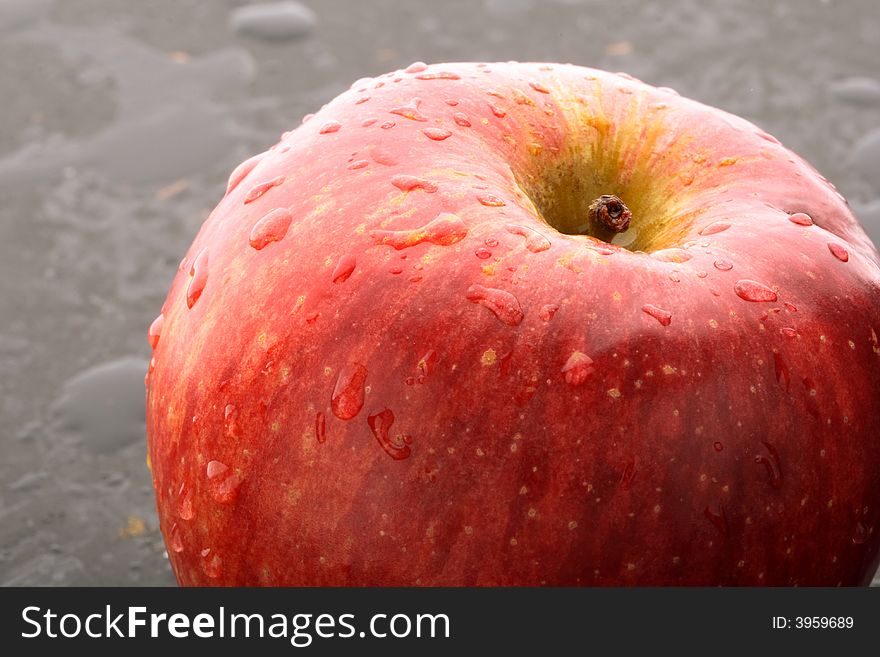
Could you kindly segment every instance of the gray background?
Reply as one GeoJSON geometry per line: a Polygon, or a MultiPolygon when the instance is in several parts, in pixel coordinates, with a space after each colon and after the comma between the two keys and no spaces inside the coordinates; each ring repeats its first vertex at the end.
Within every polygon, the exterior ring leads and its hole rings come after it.
{"type": "Polygon", "coordinates": [[[487,0],[483,2],[315,0],[293,8],[241,9],[248,3],[235,0],[0,0],[0,585],[173,584],[154,512],[144,447],[143,377],[149,352],[145,331],[160,307],[180,259],[202,221],[221,196],[229,171],[242,159],[275,143],[280,135],[355,81],[421,60],[531,60],[573,62],[627,73],[747,117],[808,159],[847,195],[875,242],[880,239],[880,13],[876,1],[804,0],[725,2],[682,0],[658,2],[487,0]]]}

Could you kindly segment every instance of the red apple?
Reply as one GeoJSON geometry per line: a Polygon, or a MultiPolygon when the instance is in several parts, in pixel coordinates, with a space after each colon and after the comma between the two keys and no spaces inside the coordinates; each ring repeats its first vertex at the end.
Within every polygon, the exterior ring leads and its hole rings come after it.
{"type": "Polygon", "coordinates": [[[357,83],[269,150],[246,161],[232,173],[227,193],[197,234],[150,334],[155,351],[147,399],[149,451],[161,525],[176,576],[183,585],[850,585],[867,583],[878,563],[880,494],[880,271],[877,253],[836,189],[801,159],[747,121],[622,75],[565,64],[421,64],[357,83]]]}

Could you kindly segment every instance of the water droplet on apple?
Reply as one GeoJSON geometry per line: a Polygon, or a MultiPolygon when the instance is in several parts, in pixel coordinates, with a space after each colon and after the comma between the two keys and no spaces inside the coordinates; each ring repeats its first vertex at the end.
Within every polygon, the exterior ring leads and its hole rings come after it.
{"type": "Polygon", "coordinates": [[[164,323],[165,316],[161,312],[152,322],[148,330],[148,341],[152,349],[155,349],[159,341],[164,323]]]}
{"type": "Polygon", "coordinates": [[[236,499],[239,488],[242,482],[240,475],[231,469],[225,464],[216,460],[211,460],[207,465],[206,472],[209,482],[209,488],[211,495],[216,502],[223,504],[227,504],[232,502],[236,499]]]}
{"type": "Polygon", "coordinates": [[[686,262],[693,258],[692,254],[681,248],[670,248],[656,251],[651,253],[651,257],[657,260],[665,262],[680,263],[686,262]]]}
{"type": "Polygon", "coordinates": [[[425,122],[429,120],[419,111],[419,107],[422,102],[420,98],[413,98],[408,104],[389,110],[392,114],[401,116],[410,120],[421,122],[425,122]]]}
{"type": "Polygon", "coordinates": [[[812,219],[807,213],[796,213],[792,214],[787,218],[793,223],[803,226],[809,226],[813,225],[812,219]]]}
{"type": "Polygon", "coordinates": [[[458,74],[451,72],[438,71],[436,72],[429,72],[416,75],[416,79],[423,80],[458,80],[461,78],[458,74]]]}
{"type": "Polygon", "coordinates": [[[543,321],[547,322],[550,321],[559,309],[559,304],[544,304],[539,311],[539,318],[543,321]]]}
{"type": "Polygon", "coordinates": [[[366,95],[359,97],[355,102],[356,105],[359,105],[369,101],[371,97],[369,95],[366,95]]]}
{"type": "Polygon", "coordinates": [[[723,444],[719,441],[717,441],[713,443],[713,447],[717,453],[723,451],[723,444]]]}
{"type": "Polygon", "coordinates": [[[730,261],[723,259],[717,259],[714,263],[715,268],[721,271],[728,271],[732,269],[734,265],[730,261]]]}
{"type": "Polygon", "coordinates": [[[501,207],[505,205],[505,202],[499,197],[493,194],[487,193],[485,194],[481,194],[477,196],[477,200],[483,205],[489,207],[501,207]]]}
{"type": "Polygon", "coordinates": [[[507,232],[524,237],[526,247],[530,252],[535,253],[541,252],[550,248],[551,244],[550,240],[539,232],[531,228],[514,224],[508,224],[506,227],[507,232]]]}
{"type": "Polygon", "coordinates": [[[412,443],[412,438],[407,435],[401,435],[392,439],[389,435],[389,431],[395,420],[393,412],[386,408],[367,417],[367,422],[374,436],[385,452],[395,460],[400,460],[405,459],[410,456],[411,452],[410,444],[412,443]]]}
{"type": "Polygon", "coordinates": [[[409,73],[419,73],[426,70],[429,67],[423,62],[419,61],[411,64],[403,71],[409,73]]]}
{"type": "Polygon", "coordinates": [[[672,313],[656,306],[652,304],[646,304],[642,307],[642,311],[654,318],[663,326],[669,326],[672,320],[672,313]]]}
{"type": "Polygon", "coordinates": [[[280,175],[270,180],[259,183],[249,190],[244,199],[244,204],[248,204],[262,197],[266,192],[274,187],[281,185],[285,179],[284,175],[280,175]]]}
{"type": "Polygon", "coordinates": [[[779,456],[775,448],[769,443],[765,441],[761,441],[767,451],[767,455],[763,454],[756,455],[754,459],[755,463],[762,464],[766,467],[767,472],[771,486],[775,489],[780,489],[782,485],[783,477],[779,456]]]}
{"type": "Polygon", "coordinates": [[[462,112],[457,112],[452,116],[456,124],[462,127],[469,127],[472,125],[467,115],[462,112]]]}
{"type": "Polygon", "coordinates": [[[224,420],[226,433],[229,437],[236,438],[240,438],[240,426],[238,421],[239,413],[236,407],[232,404],[226,404],[224,411],[224,420]]]}
{"type": "Polygon", "coordinates": [[[347,167],[350,170],[355,170],[365,168],[369,165],[369,161],[362,159],[351,162],[347,167]]]}
{"type": "Polygon", "coordinates": [[[421,358],[418,363],[417,367],[420,373],[419,379],[419,383],[424,383],[425,377],[431,374],[434,370],[439,359],[439,358],[435,350],[428,350],[421,358]]]}
{"type": "Polygon", "coordinates": [[[288,208],[277,208],[268,212],[257,221],[252,228],[249,238],[249,244],[256,250],[261,250],[271,243],[280,241],[286,236],[294,216],[288,208]]]}
{"type": "Polygon", "coordinates": [[[847,262],[849,258],[849,254],[846,248],[839,244],[834,242],[829,242],[828,247],[829,251],[834,255],[834,257],[843,262],[847,262]]]}
{"type": "Polygon", "coordinates": [[[452,135],[451,131],[441,128],[427,128],[422,131],[425,136],[434,141],[442,141],[446,139],[452,135]]]}
{"type": "Polygon", "coordinates": [[[852,542],[856,545],[860,545],[866,542],[869,534],[870,533],[865,524],[860,520],[856,522],[856,525],[852,537],[852,542]]]}
{"type": "Polygon", "coordinates": [[[334,133],[340,130],[342,126],[340,122],[333,120],[324,123],[319,130],[319,134],[327,134],[334,133]]]}
{"type": "Polygon", "coordinates": [[[172,552],[178,554],[182,552],[184,548],[180,534],[180,530],[178,525],[176,522],[172,524],[169,535],[169,546],[172,552]]]}
{"type": "Polygon", "coordinates": [[[203,248],[196,257],[190,270],[190,274],[191,278],[187,287],[186,300],[188,308],[192,308],[200,297],[206,285],[208,277],[208,271],[209,253],[207,248],[203,248]]]}
{"type": "Polygon", "coordinates": [[[396,122],[388,120],[380,124],[380,128],[384,130],[388,130],[396,126],[396,122]]]}
{"type": "Polygon", "coordinates": [[[741,299],[752,302],[775,302],[778,298],[776,292],[764,284],[748,279],[741,279],[735,284],[734,289],[736,293],[741,299]]]}
{"type": "Polygon", "coordinates": [[[458,216],[450,213],[441,213],[434,219],[424,226],[409,230],[392,231],[388,230],[370,230],[370,235],[377,244],[389,245],[398,250],[414,246],[426,241],[437,245],[446,246],[459,242],[466,236],[468,229],[458,216]]]}
{"type": "Polygon", "coordinates": [[[377,163],[386,166],[394,166],[398,163],[396,157],[388,149],[377,147],[369,151],[371,158],[377,163]]]}
{"type": "Polygon", "coordinates": [[[341,283],[347,280],[351,276],[357,265],[355,257],[349,254],[347,254],[340,257],[336,265],[332,274],[332,281],[335,283],[341,283]]]}
{"type": "Polygon", "coordinates": [[[326,420],[325,416],[323,412],[317,412],[315,419],[315,429],[317,440],[321,444],[325,443],[326,439],[326,420]]]}
{"type": "Polygon", "coordinates": [[[536,91],[541,92],[539,93],[550,94],[549,89],[539,82],[534,80],[529,82],[529,86],[536,91]]]}
{"type": "Polygon", "coordinates": [[[781,387],[787,391],[790,391],[790,371],[788,367],[785,363],[780,353],[774,351],[774,371],[777,383],[779,383],[781,387]]]}
{"type": "Polygon", "coordinates": [[[791,327],[783,327],[779,329],[781,334],[786,337],[791,338],[795,338],[798,334],[796,329],[791,327]]]}
{"type": "Polygon", "coordinates": [[[201,564],[203,572],[210,578],[213,579],[219,578],[222,573],[222,560],[217,553],[212,551],[209,547],[201,551],[201,564]]]}
{"type": "Polygon", "coordinates": [[[425,179],[414,176],[406,175],[398,175],[393,177],[390,181],[392,185],[405,192],[409,192],[417,189],[421,189],[427,193],[432,193],[436,192],[438,188],[436,184],[425,179]]]}
{"type": "Polygon", "coordinates": [[[488,248],[493,248],[497,247],[499,243],[498,240],[492,237],[489,237],[484,240],[484,242],[488,248]]]}
{"type": "Polygon", "coordinates": [[[229,471],[229,467],[220,461],[214,460],[208,462],[206,470],[207,477],[210,479],[214,479],[221,476],[225,473],[229,471]]]}
{"type": "Polygon", "coordinates": [[[367,368],[358,363],[346,364],[340,371],[331,398],[331,408],[335,416],[343,420],[350,420],[358,414],[364,403],[364,385],[367,375],[367,368]]]}
{"type": "Polygon", "coordinates": [[[490,250],[484,247],[479,247],[475,252],[476,257],[483,259],[487,259],[491,257],[492,253],[490,250]]]}
{"type": "Polygon", "coordinates": [[[256,166],[266,155],[269,151],[265,151],[249,158],[238,165],[231,173],[228,180],[225,194],[228,195],[256,166]]]}
{"type": "Polygon", "coordinates": [[[709,224],[700,230],[698,234],[705,236],[719,233],[725,231],[730,228],[731,225],[730,222],[724,221],[716,221],[709,224]]]}
{"type": "Polygon", "coordinates": [[[680,272],[676,270],[671,271],[668,276],[671,281],[677,283],[681,281],[681,279],[680,272]]]}
{"type": "Polygon", "coordinates": [[[194,512],[192,496],[192,492],[186,489],[185,483],[182,483],[178,493],[177,514],[180,519],[188,521],[194,517],[194,512]]]}
{"type": "Polygon", "coordinates": [[[718,505],[717,511],[707,506],[704,511],[704,515],[721,534],[725,536],[727,535],[729,530],[726,515],[723,506],[718,505]]]}
{"type": "Polygon", "coordinates": [[[795,312],[797,311],[797,307],[793,304],[789,302],[784,302],[783,305],[789,312],[795,312]]]}
{"type": "Polygon", "coordinates": [[[479,285],[472,285],[467,289],[466,298],[473,303],[479,304],[489,309],[501,321],[510,326],[517,326],[523,320],[524,314],[517,299],[512,293],[496,288],[489,288],[479,285]]]}
{"type": "Polygon", "coordinates": [[[581,385],[586,381],[593,369],[593,360],[585,354],[576,350],[569,357],[561,370],[568,385],[575,387],[581,385]]]}
{"type": "Polygon", "coordinates": [[[494,116],[498,118],[504,118],[506,115],[506,110],[495,104],[490,102],[488,104],[491,111],[494,116]]]}

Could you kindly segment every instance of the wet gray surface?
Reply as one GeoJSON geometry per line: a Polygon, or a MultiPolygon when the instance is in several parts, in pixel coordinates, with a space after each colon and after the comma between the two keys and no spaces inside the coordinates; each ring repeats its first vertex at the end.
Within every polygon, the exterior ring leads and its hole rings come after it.
{"type": "Polygon", "coordinates": [[[686,0],[655,2],[489,0],[478,2],[316,0],[258,7],[237,0],[0,0],[0,585],[173,584],[153,508],[143,437],[143,378],[149,353],[145,331],[160,307],[182,254],[223,190],[228,171],[248,155],[262,150],[356,79],[421,61],[478,60],[562,61],[622,71],[747,117],[808,159],[847,195],[875,242],[880,241],[880,16],[876,1],[756,0],[735,3],[686,0]]]}

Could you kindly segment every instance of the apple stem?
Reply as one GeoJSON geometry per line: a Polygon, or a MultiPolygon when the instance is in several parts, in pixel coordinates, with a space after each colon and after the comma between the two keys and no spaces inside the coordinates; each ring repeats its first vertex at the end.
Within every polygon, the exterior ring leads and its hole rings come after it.
{"type": "Polygon", "coordinates": [[[597,222],[614,233],[620,233],[626,231],[629,226],[632,213],[619,197],[612,195],[602,195],[591,203],[589,207],[589,212],[590,218],[593,222],[597,222]]]}

